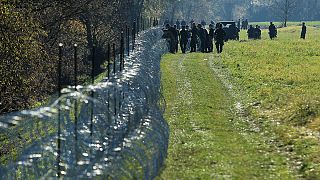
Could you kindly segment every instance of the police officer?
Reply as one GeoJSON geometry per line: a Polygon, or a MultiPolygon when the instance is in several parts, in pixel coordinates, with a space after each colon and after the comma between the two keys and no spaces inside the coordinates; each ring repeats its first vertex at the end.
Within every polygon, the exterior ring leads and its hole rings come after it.
{"type": "Polygon", "coordinates": [[[255,29],[254,30],[255,34],[254,38],[257,39],[261,39],[261,31],[260,26],[256,25],[255,29]]]}
{"type": "Polygon", "coordinates": [[[247,29],[248,39],[255,39],[255,30],[252,25],[250,25],[248,31],[247,29]]]}
{"type": "Polygon", "coordinates": [[[182,26],[182,30],[179,32],[180,40],[180,45],[182,53],[186,53],[186,51],[188,40],[188,31],[187,31],[185,26],[182,26]]]}
{"type": "Polygon", "coordinates": [[[198,33],[201,42],[200,43],[200,51],[204,53],[205,52],[207,51],[207,38],[208,34],[207,30],[203,28],[201,24],[198,24],[198,31],[199,35],[198,33]]]}
{"type": "Polygon", "coordinates": [[[163,38],[165,38],[167,40],[169,48],[170,53],[175,53],[175,39],[174,35],[175,29],[168,24],[166,24],[164,30],[163,28],[163,33],[164,33],[162,37],[163,38]]]}
{"type": "Polygon", "coordinates": [[[177,25],[175,25],[173,26],[175,31],[174,30],[175,44],[175,52],[178,52],[179,42],[179,30],[177,29],[177,25]]]}
{"type": "Polygon", "coordinates": [[[239,40],[239,32],[240,30],[234,25],[236,24],[231,24],[229,28],[229,29],[231,36],[232,37],[228,37],[232,40],[239,40]]]}
{"type": "Polygon", "coordinates": [[[187,26],[187,24],[185,20],[182,20],[181,22],[181,26],[187,26]]]}
{"type": "Polygon", "coordinates": [[[241,28],[241,21],[242,20],[238,19],[237,26],[240,31],[241,28]]]}
{"type": "Polygon", "coordinates": [[[224,44],[224,40],[226,35],[226,32],[223,30],[222,25],[220,22],[218,25],[217,23],[217,27],[219,28],[216,29],[214,34],[216,47],[217,51],[218,54],[222,53],[224,44]]]}
{"type": "Polygon", "coordinates": [[[208,39],[209,45],[209,52],[213,52],[213,46],[214,32],[214,26],[215,25],[211,24],[209,26],[209,35],[208,33],[209,37],[208,39]]]}
{"type": "Polygon", "coordinates": [[[198,40],[198,30],[195,24],[195,23],[192,24],[191,35],[191,43],[190,41],[191,51],[189,52],[196,52],[198,40]]]}
{"type": "Polygon", "coordinates": [[[177,18],[176,23],[177,29],[180,30],[181,29],[180,24],[180,22],[177,18]]]}
{"type": "Polygon", "coordinates": [[[303,22],[302,25],[301,38],[304,39],[305,39],[307,30],[307,26],[306,28],[305,22],[303,22]]]}
{"type": "Polygon", "coordinates": [[[277,30],[274,24],[272,23],[274,22],[270,22],[269,31],[269,36],[271,40],[277,37],[277,30]]]}
{"type": "Polygon", "coordinates": [[[186,30],[188,34],[186,35],[188,35],[188,39],[186,49],[188,51],[190,51],[191,35],[191,31],[188,24],[187,26],[186,24],[186,30]]]}

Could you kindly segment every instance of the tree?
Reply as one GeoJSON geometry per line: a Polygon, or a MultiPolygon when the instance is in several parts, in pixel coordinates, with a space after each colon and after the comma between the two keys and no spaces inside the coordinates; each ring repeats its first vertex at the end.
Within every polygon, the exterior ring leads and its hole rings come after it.
{"type": "Polygon", "coordinates": [[[287,23],[290,16],[294,11],[297,6],[297,0],[274,0],[274,8],[278,13],[280,17],[283,21],[284,28],[285,27],[287,27],[287,23]]]}

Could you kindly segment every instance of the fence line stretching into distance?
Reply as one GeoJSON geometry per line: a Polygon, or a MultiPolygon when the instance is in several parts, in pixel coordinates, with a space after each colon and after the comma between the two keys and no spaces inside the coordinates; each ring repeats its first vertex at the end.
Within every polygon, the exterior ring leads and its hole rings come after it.
{"type": "MultiPolygon", "coordinates": [[[[157,28],[152,28],[139,34],[136,41],[131,46],[134,51],[128,50],[129,38],[126,39],[128,54],[125,58],[125,37],[130,37],[128,28],[126,36],[122,33],[120,41],[120,55],[116,51],[115,44],[108,45],[108,69],[106,77],[102,82],[94,85],[94,78],[90,79],[93,85],[85,86],[78,85],[76,75],[74,85],[63,89],[60,82],[58,86],[58,99],[49,106],[33,110],[13,113],[0,117],[0,125],[4,131],[13,136],[18,130],[20,135],[28,137],[31,142],[23,151],[17,162],[13,162],[0,169],[0,177],[7,179],[14,179],[18,178],[27,179],[46,177],[88,178],[92,177],[127,178],[151,179],[157,175],[166,155],[169,134],[167,125],[162,116],[162,110],[159,104],[161,100],[160,85],[160,62],[161,56],[167,50],[165,41],[160,41],[162,32],[157,28]]],[[[61,70],[61,63],[64,44],[60,44],[58,70],[61,70]]],[[[77,70],[77,45],[74,45],[74,51],[75,73],[77,70]]],[[[92,67],[94,67],[95,49],[92,48],[92,67]]],[[[135,39],[136,33],[132,33],[131,39],[135,39]]],[[[61,73],[57,74],[61,79],[61,73]]]]}

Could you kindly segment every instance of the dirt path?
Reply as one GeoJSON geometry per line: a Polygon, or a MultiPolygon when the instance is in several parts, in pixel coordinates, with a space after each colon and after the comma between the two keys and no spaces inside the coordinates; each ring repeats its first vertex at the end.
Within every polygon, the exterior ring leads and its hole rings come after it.
{"type": "Polygon", "coordinates": [[[163,171],[159,179],[295,179],[295,174],[291,171],[288,159],[267,143],[261,129],[247,120],[245,114],[242,110],[241,103],[233,92],[233,87],[227,78],[222,78],[218,76],[223,76],[219,70],[218,57],[208,54],[194,53],[188,54],[166,55],[163,59],[162,64],[164,95],[167,102],[167,109],[165,117],[170,126],[170,142],[167,162],[166,167],[163,171]]]}

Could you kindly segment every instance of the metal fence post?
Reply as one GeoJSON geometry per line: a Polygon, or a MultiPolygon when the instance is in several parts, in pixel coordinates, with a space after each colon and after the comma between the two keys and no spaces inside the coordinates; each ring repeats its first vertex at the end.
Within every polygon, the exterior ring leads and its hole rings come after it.
{"type": "Polygon", "coordinates": [[[126,28],[127,36],[127,42],[126,40],[127,46],[127,54],[129,57],[130,53],[130,28],[128,27],[126,28]]]}
{"type": "MultiPolygon", "coordinates": [[[[95,75],[95,51],[96,49],[95,44],[92,48],[92,52],[91,56],[92,60],[91,82],[92,86],[94,85],[95,75]]],[[[91,96],[92,100],[91,107],[90,112],[91,110],[90,123],[90,136],[94,135],[93,134],[93,124],[94,114],[93,116],[94,112],[94,100],[93,102],[94,94],[94,89],[92,89],[91,92],[91,96]]]]}
{"type": "Polygon", "coordinates": [[[120,44],[120,73],[123,69],[123,65],[124,53],[124,33],[125,32],[121,31],[120,44]]]}
{"type": "Polygon", "coordinates": [[[140,18],[138,16],[137,21],[137,27],[136,34],[138,34],[140,29],[139,25],[140,27],[140,18]]]}
{"type": "Polygon", "coordinates": [[[135,48],[135,44],[136,32],[136,21],[133,22],[132,35],[132,50],[136,49],[135,48]]]}
{"type": "Polygon", "coordinates": [[[111,62],[110,64],[111,56],[111,50],[110,43],[108,43],[108,48],[107,53],[108,63],[107,67],[108,65],[107,70],[107,75],[109,81],[110,78],[110,68],[111,62]]]}
{"type": "Polygon", "coordinates": [[[61,100],[59,98],[61,97],[62,81],[61,83],[62,75],[62,50],[63,44],[61,43],[59,43],[59,57],[57,70],[58,72],[58,89],[57,87],[58,93],[58,124],[57,141],[57,157],[56,161],[57,167],[57,177],[59,178],[61,175],[61,169],[60,165],[61,161],[61,124],[60,120],[61,112],[60,108],[61,104],[61,100]]]}
{"type": "MultiPolygon", "coordinates": [[[[75,95],[74,110],[74,128],[75,144],[75,154],[76,162],[78,161],[77,150],[77,138],[78,119],[78,106],[76,93],[75,95]]],[[[74,87],[75,93],[78,91],[77,90],[77,84],[78,86],[77,78],[78,74],[77,76],[78,69],[77,51],[78,47],[77,44],[74,44],[74,87]]]]}
{"type": "Polygon", "coordinates": [[[116,73],[116,50],[115,43],[113,43],[113,72],[114,76],[116,73]]]}

